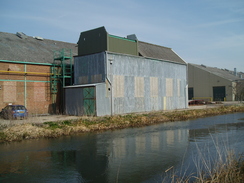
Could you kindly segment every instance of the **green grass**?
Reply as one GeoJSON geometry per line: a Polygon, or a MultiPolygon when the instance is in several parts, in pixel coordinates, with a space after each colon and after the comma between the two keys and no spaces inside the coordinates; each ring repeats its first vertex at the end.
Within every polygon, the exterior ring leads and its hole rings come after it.
{"type": "Polygon", "coordinates": [[[7,136],[4,132],[0,132],[0,140],[4,140],[8,137],[7,136]]]}
{"type": "Polygon", "coordinates": [[[67,120],[66,121],[58,122],[44,122],[43,124],[47,126],[46,128],[49,129],[53,130],[57,129],[61,129],[65,127],[66,126],[72,126],[72,122],[67,120]]]}

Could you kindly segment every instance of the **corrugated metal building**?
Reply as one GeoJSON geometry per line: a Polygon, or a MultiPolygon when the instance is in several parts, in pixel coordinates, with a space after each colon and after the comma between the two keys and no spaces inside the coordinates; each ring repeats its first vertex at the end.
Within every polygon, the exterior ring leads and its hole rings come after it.
{"type": "Polygon", "coordinates": [[[170,48],[160,46],[138,41],[135,35],[131,35],[126,38],[111,35],[107,33],[104,27],[99,28],[81,33],[78,43],[78,55],[74,59],[74,86],[65,87],[65,110],[67,114],[74,115],[95,115],[99,116],[149,111],[165,110],[186,108],[188,107],[187,92],[187,64],[170,48]]]}
{"type": "MultiPolygon", "coordinates": [[[[210,67],[204,65],[190,64],[189,62],[188,67],[188,83],[189,99],[201,99],[209,101],[233,101],[238,100],[238,88],[240,83],[243,82],[243,73],[229,70],[210,67]]],[[[242,89],[244,85],[242,84],[242,89]]]]}

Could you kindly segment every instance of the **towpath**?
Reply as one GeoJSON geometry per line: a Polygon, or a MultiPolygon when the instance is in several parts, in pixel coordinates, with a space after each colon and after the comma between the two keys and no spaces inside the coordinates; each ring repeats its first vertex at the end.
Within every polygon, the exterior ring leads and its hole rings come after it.
{"type": "MultiPolygon", "coordinates": [[[[1,118],[0,119],[0,126],[4,125],[11,125],[27,123],[38,123],[58,121],[61,121],[70,120],[83,118],[81,116],[77,116],[61,115],[39,115],[37,116],[29,116],[28,119],[20,120],[8,120],[1,118]]],[[[236,105],[241,104],[238,102],[224,102],[221,104],[215,104],[201,105],[189,106],[189,108],[185,109],[180,109],[176,111],[179,111],[186,110],[201,109],[217,107],[225,105],[236,105]]],[[[173,110],[168,110],[171,111],[173,110]]]]}

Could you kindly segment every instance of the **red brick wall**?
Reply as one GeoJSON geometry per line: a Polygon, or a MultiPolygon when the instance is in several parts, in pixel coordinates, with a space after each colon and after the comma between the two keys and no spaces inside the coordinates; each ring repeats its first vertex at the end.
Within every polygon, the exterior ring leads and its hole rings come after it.
{"type": "MultiPolygon", "coordinates": [[[[17,104],[26,105],[30,115],[33,114],[40,114],[53,113],[52,109],[53,109],[52,105],[56,98],[53,99],[50,89],[50,66],[25,64],[13,63],[0,62],[0,111],[4,107],[10,103],[17,104]]],[[[57,102],[60,103],[59,99],[57,102]]]]}

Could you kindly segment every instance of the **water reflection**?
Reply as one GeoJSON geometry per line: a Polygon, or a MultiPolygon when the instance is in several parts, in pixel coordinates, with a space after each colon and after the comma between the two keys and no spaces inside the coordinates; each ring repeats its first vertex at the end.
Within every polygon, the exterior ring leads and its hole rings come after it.
{"type": "MultiPolygon", "coordinates": [[[[116,132],[116,137],[110,139],[112,144],[107,148],[108,156],[108,165],[107,170],[108,182],[115,182],[119,179],[119,182],[139,182],[144,180],[148,178],[156,173],[160,173],[164,170],[168,169],[170,165],[175,165],[181,158],[185,152],[188,145],[188,139],[189,129],[180,129],[161,131],[157,131],[157,126],[151,127],[141,128],[140,131],[134,134],[135,128],[129,134],[127,130],[123,130],[119,132],[116,132]],[[123,136],[126,131],[127,136],[123,136]]],[[[104,146],[98,146],[98,148],[104,149],[104,146]]],[[[99,134],[97,140],[99,143],[99,134]]]]}
{"type": "MultiPolygon", "coordinates": [[[[194,170],[192,163],[192,158],[197,152],[197,146],[204,152],[206,145],[214,138],[220,138],[223,134],[228,137],[228,143],[244,152],[242,139],[244,138],[244,120],[237,120],[244,117],[244,113],[233,114],[200,119],[189,121],[168,123],[139,128],[135,128],[97,133],[90,133],[55,139],[49,139],[31,140],[0,145],[0,182],[101,182],[161,182],[164,177],[164,171],[171,167],[182,169],[182,165],[188,167],[190,171],[194,170]],[[185,165],[181,164],[184,160],[185,165]]],[[[207,150],[215,149],[209,146],[207,150]]]]}

